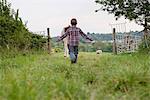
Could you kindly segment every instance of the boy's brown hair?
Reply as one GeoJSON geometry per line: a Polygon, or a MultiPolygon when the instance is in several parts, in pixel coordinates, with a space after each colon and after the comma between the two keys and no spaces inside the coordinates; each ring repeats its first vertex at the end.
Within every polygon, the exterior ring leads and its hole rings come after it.
{"type": "Polygon", "coordinates": [[[77,21],[74,17],[72,20],[71,18],[71,25],[77,25],[77,21]]]}

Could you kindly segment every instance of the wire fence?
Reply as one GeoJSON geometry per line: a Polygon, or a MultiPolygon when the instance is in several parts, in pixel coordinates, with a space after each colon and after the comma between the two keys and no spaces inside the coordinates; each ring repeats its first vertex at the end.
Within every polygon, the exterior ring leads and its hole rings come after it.
{"type": "Polygon", "coordinates": [[[116,42],[115,40],[116,47],[115,47],[116,49],[116,51],[119,55],[119,53],[123,53],[134,52],[138,50],[139,44],[140,44],[142,40],[142,36],[140,36],[130,33],[132,32],[127,32],[126,27],[126,22],[123,23],[111,24],[110,23],[111,29],[115,29],[115,36],[116,34],[115,38],[116,42]]]}

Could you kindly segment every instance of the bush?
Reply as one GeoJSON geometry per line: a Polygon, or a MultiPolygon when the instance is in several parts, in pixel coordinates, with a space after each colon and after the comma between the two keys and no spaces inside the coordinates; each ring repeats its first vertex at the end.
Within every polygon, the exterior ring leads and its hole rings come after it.
{"type": "Polygon", "coordinates": [[[19,10],[16,11],[16,12],[12,9],[11,8],[10,3],[7,2],[7,0],[0,0],[0,44],[1,48],[13,49],[13,48],[17,49],[21,51],[32,49],[40,49],[44,47],[46,42],[46,39],[42,36],[33,34],[28,30],[26,26],[22,21],[22,20],[19,16],[19,10]]]}

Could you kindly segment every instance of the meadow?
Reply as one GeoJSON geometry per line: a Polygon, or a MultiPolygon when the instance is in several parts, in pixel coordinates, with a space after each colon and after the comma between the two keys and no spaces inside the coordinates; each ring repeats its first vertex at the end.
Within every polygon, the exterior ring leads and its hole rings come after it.
{"type": "Polygon", "coordinates": [[[15,56],[9,57],[0,57],[0,100],[149,100],[150,96],[150,58],[148,55],[134,54],[128,54],[114,55],[109,53],[105,53],[98,55],[94,53],[86,53],[80,52],[78,62],[77,64],[71,64],[68,58],[64,58],[62,53],[56,53],[49,55],[45,53],[24,54],[20,54],[15,56]]]}

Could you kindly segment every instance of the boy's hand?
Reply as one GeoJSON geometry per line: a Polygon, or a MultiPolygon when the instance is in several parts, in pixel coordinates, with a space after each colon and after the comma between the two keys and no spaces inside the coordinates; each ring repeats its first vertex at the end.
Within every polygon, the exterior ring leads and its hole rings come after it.
{"type": "Polygon", "coordinates": [[[59,37],[56,41],[56,42],[60,42],[61,41],[59,37]]]}
{"type": "Polygon", "coordinates": [[[84,42],[86,43],[90,43],[92,42],[88,40],[86,41],[84,42]]]}
{"type": "Polygon", "coordinates": [[[93,44],[97,43],[95,41],[91,41],[92,45],[93,44]]]}
{"type": "Polygon", "coordinates": [[[87,41],[84,43],[89,43],[94,44],[96,42],[94,41],[87,41]]]}

